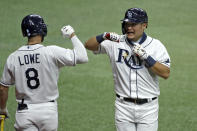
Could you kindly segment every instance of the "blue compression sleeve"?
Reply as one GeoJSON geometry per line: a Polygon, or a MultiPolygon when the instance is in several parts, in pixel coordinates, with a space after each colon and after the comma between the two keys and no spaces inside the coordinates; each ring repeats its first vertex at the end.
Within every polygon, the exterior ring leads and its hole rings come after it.
{"type": "Polygon", "coordinates": [[[101,35],[97,35],[96,38],[97,42],[100,43],[103,41],[104,41],[103,34],[99,34],[101,35]]]}
{"type": "Polygon", "coordinates": [[[149,68],[150,67],[151,67],[157,62],[150,56],[149,55],[145,61],[149,68]]]}

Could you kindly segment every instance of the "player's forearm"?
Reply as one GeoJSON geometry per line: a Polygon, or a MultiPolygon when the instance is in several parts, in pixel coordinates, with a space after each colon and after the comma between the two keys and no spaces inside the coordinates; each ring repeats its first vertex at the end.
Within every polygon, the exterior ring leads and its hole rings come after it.
{"type": "Polygon", "coordinates": [[[85,48],[89,49],[87,50],[97,51],[99,46],[99,44],[96,39],[96,37],[93,37],[89,39],[85,44],[85,48]]]}
{"type": "Polygon", "coordinates": [[[166,66],[158,62],[157,62],[151,67],[150,68],[154,73],[163,78],[166,79],[169,77],[170,73],[170,69],[166,66]]]}
{"type": "Polygon", "coordinates": [[[73,35],[71,39],[73,46],[74,49],[73,50],[75,51],[76,61],[77,64],[84,63],[88,62],[88,59],[87,52],[84,46],[81,41],[80,41],[76,35],[74,35],[74,37],[73,35]]]}
{"type": "Polygon", "coordinates": [[[9,88],[4,86],[0,84],[0,106],[1,110],[2,110],[6,109],[6,104],[8,97],[8,90],[9,88]]]}

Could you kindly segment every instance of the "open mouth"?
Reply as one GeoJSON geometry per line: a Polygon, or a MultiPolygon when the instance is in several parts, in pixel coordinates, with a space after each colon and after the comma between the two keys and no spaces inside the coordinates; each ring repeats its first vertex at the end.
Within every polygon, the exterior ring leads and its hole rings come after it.
{"type": "Polygon", "coordinates": [[[130,35],[131,34],[132,35],[135,33],[133,32],[129,31],[125,34],[130,35]]]}

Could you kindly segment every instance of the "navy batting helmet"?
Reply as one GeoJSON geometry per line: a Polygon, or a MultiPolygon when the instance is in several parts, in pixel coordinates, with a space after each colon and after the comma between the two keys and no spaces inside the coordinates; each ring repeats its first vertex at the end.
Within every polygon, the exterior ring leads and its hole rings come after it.
{"type": "Polygon", "coordinates": [[[125,16],[123,20],[121,20],[122,22],[122,30],[123,34],[125,34],[125,30],[124,28],[125,22],[140,23],[148,23],[148,17],[146,11],[140,8],[131,8],[129,9],[125,12],[125,16]]]}
{"type": "Polygon", "coordinates": [[[24,37],[32,37],[38,35],[42,35],[40,36],[45,37],[47,34],[47,27],[45,23],[44,22],[43,18],[39,15],[34,14],[30,14],[23,18],[21,25],[22,32],[24,37]]]}

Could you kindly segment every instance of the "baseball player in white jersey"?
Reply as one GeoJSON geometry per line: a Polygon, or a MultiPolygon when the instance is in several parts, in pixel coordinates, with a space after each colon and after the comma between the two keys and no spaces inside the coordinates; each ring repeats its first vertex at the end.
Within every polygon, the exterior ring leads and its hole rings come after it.
{"type": "Polygon", "coordinates": [[[105,33],[89,39],[85,44],[86,48],[93,51],[97,54],[101,53],[108,54],[112,68],[115,88],[116,97],[115,104],[115,122],[117,131],[157,131],[158,127],[158,114],[159,108],[158,101],[158,97],[160,94],[158,76],[167,79],[170,73],[170,58],[166,49],[162,43],[158,40],[146,35],[144,31],[148,25],[148,17],[146,11],[140,8],[131,8],[126,11],[124,19],[122,21],[122,29],[123,35],[119,35],[115,33],[111,32],[105,32],[105,33]]]}
{"type": "Polygon", "coordinates": [[[14,126],[17,131],[57,131],[58,125],[58,118],[57,101],[56,101],[59,96],[58,87],[58,83],[59,71],[61,67],[68,66],[75,66],[76,64],[85,63],[88,61],[87,53],[84,46],[75,34],[73,29],[70,25],[64,26],[61,30],[63,36],[71,39],[73,45],[73,49],[66,49],[61,47],[55,46],[45,46],[41,44],[47,34],[47,27],[42,17],[36,14],[32,14],[25,17],[22,21],[21,26],[24,37],[28,37],[28,43],[17,50],[8,57],[4,69],[2,77],[0,81],[0,114],[4,114],[8,117],[8,112],[6,106],[8,95],[8,87],[15,84],[16,88],[16,101],[18,102],[18,106],[15,117],[16,117],[16,121],[14,126]]]}

